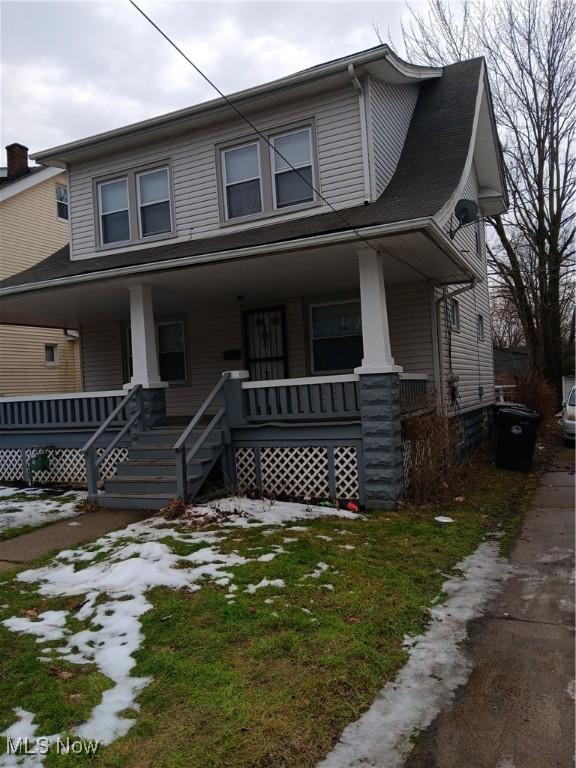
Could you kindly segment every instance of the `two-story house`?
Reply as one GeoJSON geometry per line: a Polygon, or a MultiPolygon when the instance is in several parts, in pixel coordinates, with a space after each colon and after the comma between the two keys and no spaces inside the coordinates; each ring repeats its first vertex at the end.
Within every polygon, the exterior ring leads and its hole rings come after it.
{"type": "Polygon", "coordinates": [[[416,66],[400,60],[387,46],[378,46],[230,96],[250,125],[222,98],[38,153],[39,163],[68,170],[70,185],[71,243],[44,261],[0,283],[0,321],[59,325],[81,331],[84,398],[47,401],[34,407],[0,400],[0,428],[11,435],[11,450],[47,444],[46,430],[59,429],[58,444],[77,452],[84,440],[91,493],[99,480],[114,472],[98,502],[112,506],[159,506],[176,493],[189,498],[198,492],[213,465],[221,461],[226,481],[299,496],[357,497],[369,507],[392,505],[401,497],[403,484],[402,421],[429,406],[475,424],[495,401],[483,216],[504,211],[507,201],[485,62],[481,58],[442,68],[416,66]],[[456,208],[463,199],[472,219],[477,205],[478,220],[457,230],[456,208]]]}
{"type": "MultiPolygon", "coordinates": [[[[28,165],[28,148],[15,142],[7,147],[7,164],[0,176],[0,279],[5,279],[35,264],[69,243],[68,189],[66,172],[58,168],[28,165]]],[[[70,392],[80,390],[80,357],[77,331],[67,332],[60,327],[31,327],[28,322],[26,326],[0,325],[0,395],[27,395],[33,393],[70,392]]]]}

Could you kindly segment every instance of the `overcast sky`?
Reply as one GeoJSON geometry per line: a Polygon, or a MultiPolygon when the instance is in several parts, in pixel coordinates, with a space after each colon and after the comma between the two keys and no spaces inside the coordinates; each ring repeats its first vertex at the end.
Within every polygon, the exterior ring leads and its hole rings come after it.
{"type": "MultiPolygon", "coordinates": [[[[0,145],[16,141],[26,144],[32,152],[214,98],[214,92],[126,0],[84,0],[51,1],[1,0],[1,55],[2,73],[0,145]]],[[[403,3],[380,0],[376,2],[215,2],[141,0],[141,6],[225,92],[233,92],[379,43],[373,26],[398,38],[400,18],[405,11],[403,3]]]]}

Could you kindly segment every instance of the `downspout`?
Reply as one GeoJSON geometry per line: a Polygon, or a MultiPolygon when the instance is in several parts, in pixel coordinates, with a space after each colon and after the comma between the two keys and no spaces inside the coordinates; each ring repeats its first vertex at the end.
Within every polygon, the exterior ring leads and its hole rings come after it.
{"type": "MultiPolygon", "coordinates": [[[[444,375],[444,341],[442,333],[442,321],[440,309],[441,302],[449,300],[460,294],[473,289],[476,285],[478,281],[474,276],[469,282],[448,294],[442,295],[435,300],[436,323],[436,327],[440,374],[440,395],[441,409],[443,416],[446,412],[445,404],[444,375]]],[[[453,374],[450,363],[450,369],[449,374],[453,374]]]]}
{"type": "Polygon", "coordinates": [[[352,84],[358,95],[359,101],[359,109],[361,133],[361,140],[363,164],[364,190],[364,197],[366,202],[372,201],[372,191],[369,149],[368,150],[369,142],[367,120],[366,114],[367,104],[365,90],[356,73],[353,65],[351,62],[348,66],[348,73],[351,79],[352,84]]]}

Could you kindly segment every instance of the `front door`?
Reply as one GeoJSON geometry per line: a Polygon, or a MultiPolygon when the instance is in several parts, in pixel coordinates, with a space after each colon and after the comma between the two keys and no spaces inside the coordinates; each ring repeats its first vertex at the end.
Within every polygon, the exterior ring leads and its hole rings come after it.
{"type": "Polygon", "coordinates": [[[252,380],[265,380],[286,378],[288,374],[287,368],[285,330],[284,312],[283,308],[267,308],[245,312],[246,363],[252,380]]]}

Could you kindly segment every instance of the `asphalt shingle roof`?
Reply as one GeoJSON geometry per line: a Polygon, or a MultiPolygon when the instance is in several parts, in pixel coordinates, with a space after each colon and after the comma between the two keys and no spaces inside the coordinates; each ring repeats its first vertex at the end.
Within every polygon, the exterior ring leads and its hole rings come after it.
{"type": "Polygon", "coordinates": [[[461,178],[469,151],[482,64],[482,59],[473,59],[446,67],[441,78],[427,80],[421,84],[417,102],[397,169],[382,195],[373,203],[344,209],[338,213],[329,212],[212,237],[171,244],[167,242],[154,247],[75,261],[70,261],[68,245],[34,266],[0,282],[0,288],[22,285],[140,264],[145,264],[285,241],[358,228],[432,216],[440,210],[453,193],[461,178]]]}

